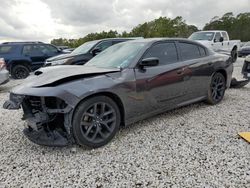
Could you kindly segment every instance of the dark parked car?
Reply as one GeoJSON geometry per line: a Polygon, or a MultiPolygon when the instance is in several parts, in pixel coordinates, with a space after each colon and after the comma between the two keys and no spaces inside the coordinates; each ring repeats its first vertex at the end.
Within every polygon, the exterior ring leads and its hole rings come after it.
{"type": "Polygon", "coordinates": [[[116,44],[130,40],[134,39],[132,38],[108,38],[106,39],[96,40],[88,42],[85,43],[80,46],[72,51],[71,53],[57,56],[47,59],[45,63],[45,66],[64,65],[82,65],[89,61],[89,60],[102,51],[115,44],[116,44]]]}
{"type": "Polygon", "coordinates": [[[245,43],[243,46],[242,46],[238,52],[238,56],[240,57],[244,57],[248,55],[250,55],[250,42],[245,43]]]}
{"type": "Polygon", "coordinates": [[[127,125],[168,110],[200,101],[206,101],[211,104],[217,104],[222,100],[226,89],[230,85],[233,67],[230,57],[213,52],[201,44],[194,41],[182,39],[146,39],[131,41],[115,45],[107,49],[91,60],[84,66],[70,65],[65,70],[65,66],[57,66],[42,68],[27,80],[27,83],[17,87],[10,93],[10,99],[4,103],[4,109],[23,109],[24,113],[23,119],[28,122],[28,126],[23,133],[32,141],[38,144],[45,145],[62,146],[73,143],[95,147],[99,147],[109,142],[114,136],[118,130],[120,125],[127,125]]]}
{"type": "Polygon", "coordinates": [[[0,44],[0,58],[4,58],[7,66],[7,68],[11,75],[14,79],[22,79],[27,77],[31,71],[33,71],[43,66],[45,60],[48,58],[62,53],[62,51],[52,45],[43,43],[41,42],[5,42],[7,43],[0,44]]]}

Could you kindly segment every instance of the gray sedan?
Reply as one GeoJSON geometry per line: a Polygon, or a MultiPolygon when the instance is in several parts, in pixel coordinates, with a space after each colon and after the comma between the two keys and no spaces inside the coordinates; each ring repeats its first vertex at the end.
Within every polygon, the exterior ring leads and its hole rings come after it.
{"type": "Polygon", "coordinates": [[[4,103],[4,108],[12,110],[22,108],[24,115],[22,119],[28,121],[28,126],[23,132],[31,141],[41,145],[56,146],[62,146],[73,143],[94,147],[103,146],[113,138],[121,125],[127,125],[174,108],[205,100],[210,104],[218,104],[223,98],[225,91],[230,85],[233,68],[232,62],[229,56],[217,54],[199,43],[183,39],[143,39],[120,43],[109,48],[93,58],[84,66],[71,65],[67,66],[55,66],[40,69],[27,79],[26,83],[15,88],[10,94],[10,99],[4,103]]]}

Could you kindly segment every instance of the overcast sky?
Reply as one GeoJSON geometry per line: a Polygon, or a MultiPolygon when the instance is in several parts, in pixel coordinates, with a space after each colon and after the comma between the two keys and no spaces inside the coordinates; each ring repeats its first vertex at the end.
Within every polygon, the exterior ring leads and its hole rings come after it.
{"type": "Polygon", "coordinates": [[[250,12],[250,0],[237,0],[233,1],[229,0],[1,0],[0,5],[0,41],[17,40],[38,40],[47,42],[54,38],[77,38],[82,37],[89,33],[94,32],[107,31],[111,29],[116,30],[120,32],[125,30],[129,31],[135,26],[141,23],[155,19],[161,16],[166,16],[172,18],[178,16],[182,16],[188,24],[194,24],[201,29],[213,16],[221,16],[227,12],[232,12],[236,14],[243,12],[250,12]]]}

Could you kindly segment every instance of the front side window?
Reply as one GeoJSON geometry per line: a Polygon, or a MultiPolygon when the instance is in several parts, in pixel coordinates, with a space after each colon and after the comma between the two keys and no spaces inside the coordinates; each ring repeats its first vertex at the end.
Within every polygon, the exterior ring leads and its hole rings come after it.
{"type": "Polygon", "coordinates": [[[51,45],[46,45],[46,47],[50,53],[57,53],[58,51],[59,50],[55,47],[51,45]]]}
{"type": "Polygon", "coordinates": [[[159,59],[159,65],[163,65],[170,64],[174,63],[178,61],[177,49],[176,48],[175,43],[160,43],[162,44],[157,44],[150,48],[149,50],[144,57],[145,58],[155,57],[159,59]]]}
{"type": "Polygon", "coordinates": [[[194,44],[181,42],[180,41],[179,45],[182,57],[182,58],[184,61],[187,60],[195,59],[200,58],[201,54],[200,56],[200,52],[198,46],[194,44]]]}
{"type": "Polygon", "coordinates": [[[91,42],[86,42],[80,46],[76,48],[76,49],[71,52],[72,55],[77,55],[84,54],[86,53],[98,43],[98,41],[89,41],[91,42]]]}

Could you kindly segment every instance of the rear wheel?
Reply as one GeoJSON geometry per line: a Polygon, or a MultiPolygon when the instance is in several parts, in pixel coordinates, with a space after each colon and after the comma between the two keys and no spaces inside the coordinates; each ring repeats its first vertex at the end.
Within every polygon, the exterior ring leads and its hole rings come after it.
{"type": "Polygon", "coordinates": [[[11,71],[11,76],[15,79],[23,79],[28,77],[30,73],[30,72],[29,68],[25,65],[17,64],[19,65],[14,65],[14,66],[11,71]]]}
{"type": "Polygon", "coordinates": [[[223,99],[226,88],[226,82],[225,77],[220,73],[218,72],[214,74],[211,80],[210,86],[209,86],[207,102],[210,104],[216,104],[220,102],[223,99]]]}
{"type": "Polygon", "coordinates": [[[83,145],[94,148],[100,147],[108,143],[115,135],[119,128],[120,124],[120,112],[118,107],[114,101],[108,97],[104,96],[97,96],[86,100],[82,102],[77,108],[74,114],[73,119],[73,133],[77,143],[80,145],[83,145]]]}

